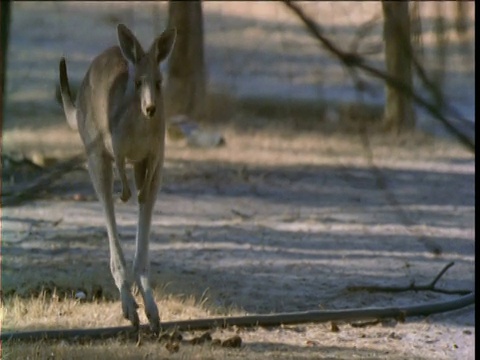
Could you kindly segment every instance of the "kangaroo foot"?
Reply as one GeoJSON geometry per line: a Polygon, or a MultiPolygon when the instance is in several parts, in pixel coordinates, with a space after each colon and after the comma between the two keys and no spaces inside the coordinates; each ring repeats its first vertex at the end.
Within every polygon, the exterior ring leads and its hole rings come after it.
{"type": "Polygon", "coordinates": [[[128,288],[122,288],[121,292],[121,296],[123,316],[132,323],[134,327],[138,328],[139,324],[139,319],[137,311],[138,305],[135,300],[128,288]]]}

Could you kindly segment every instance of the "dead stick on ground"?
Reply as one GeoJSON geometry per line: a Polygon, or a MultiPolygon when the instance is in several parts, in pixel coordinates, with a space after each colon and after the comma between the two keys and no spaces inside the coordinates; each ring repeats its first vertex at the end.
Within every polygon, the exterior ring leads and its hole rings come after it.
{"type": "Polygon", "coordinates": [[[416,291],[429,291],[447,294],[451,294],[466,295],[472,292],[469,290],[455,290],[441,289],[434,287],[438,281],[449,268],[454,265],[454,262],[449,262],[451,263],[446,264],[438,274],[429,284],[423,285],[415,285],[415,282],[413,282],[407,286],[351,286],[346,289],[352,291],[358,291],[381,292],[390,292],[397,293],[395,292],[416,291]]]}
{"type": "MultiPolygon", "coordinates": [[[[307,323],[319,323],[333,321],[343,321],[348,322],[353,321],[390,318],[403,319],[415,316],[423,316],[460,309],[475,303],[475,294],[474,292],[454,300],[440,302],[414,306],[382,308],[369,308],[323,311],[312,311],[285,313],[266,315],[254,315],[191,320],[167,322],[161,324],[163,331],[174,329],[181,331],[205,330],[215,328],[224,328],[232,326],[245,327],[292,325],[307,323]]],[[[44,330],[12,333],[8,332],[1,334],[1,341],[16,340],[23,340],[34,341],[38,340],[69,339],[74,340],[85,339],[103,339],[115,337],[122,335],[135,335],[137,330],[130,326],[106,328],[58,330],[44,330]]],[[[149,325],[142,325],[140,330],[148,330],[149,325]]]]}
{"type": "MultiPolygon", "coordinates": [[[[285,313],[266,315],[252,315],[233,317],[226,317],[168,322],[162,323],[162,330],[176,329],[180,331],[186,331],[203,330],[215,328],[223,328],[231,326],[246,327],[292,325],[306,323],[317,323],[333,321],[343,321],[347,322],[390,318],[403,319],[414,316],[424,316],[459,309],[475,303],[475,293],[472,292],[457,299],[453,300],[414,306],[382,308],[369,308],[323,311],[312,311],[285,313]]],[[[103,339],[115,337],[123,334],[129,335],[136,334],[136,329],[131,327],[113,327],[109,328],[58,330],[45,330],[11,333],[1,333],[1,341],[14,340],[27,340],[32,341],[46,339],[73,339],[77,340],[81,338],[96,339],[103,339]]],[[[448,263],[429,285],[433,288],[439,279],[453,263],[448,263]]],[[[148,325],[141,325],[140,330],[148,330],[148,325]]]]}
{"type": "Polygon", "coordinates": [[[3,195],[1,206],[13,206],[18,205],[24,201],[31,199],[50,186],[57,180],[67,173],[76,169],[82,164],[85,158],[84,153],[71,157],[71,158],[56,165],[47,172],[26,186],[16,190],[14,194],[10,195],[3,195]]]}

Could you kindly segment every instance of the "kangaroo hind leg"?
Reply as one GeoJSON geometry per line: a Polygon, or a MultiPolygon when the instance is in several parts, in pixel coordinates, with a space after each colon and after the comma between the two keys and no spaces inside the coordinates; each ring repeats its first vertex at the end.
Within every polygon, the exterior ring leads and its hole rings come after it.
{"type": "Polygon", "coordinates": [[[126,319],[130,320],[135,327],[138,327],[139,321],[137,310],[138,306],[131,292],[131,283],[128,279],[125,260],[118,236],[114,210],[113,193],[113,169],[111,160],[101,150],[89,152],[88,161],[88,169],[93,185],[104,211],[108,236],[110,253],[110,269],[116,285],[119,290],[121,298],[123,314],[126,319]]]}

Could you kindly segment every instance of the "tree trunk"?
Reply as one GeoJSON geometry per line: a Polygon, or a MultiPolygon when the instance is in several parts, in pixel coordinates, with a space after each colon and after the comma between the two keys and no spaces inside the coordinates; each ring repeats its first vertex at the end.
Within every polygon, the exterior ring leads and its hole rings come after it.
{"type": "MultiPolygon", "coordinates": [[[[382,1],[382,5],[384,14],[384,25],[385,59],[387,72],[391,75],[403,81],[410,86],[412,86],[412,73],[411,58],[410,21],[408,8],[409,2],[407,1],[392,2],[388,1],[382,1]]],[[[415,121],[413,103],[410,94],[403,93],[386,84],[386,99],[384,117],[384,124],[387,129],[397,131],[412,130],[415,126],[415,121]]]]}
{"type": "Polygon", "coordinates": [[[440,2],[436,2],[435,7],[436,13],[434,23],[434,31],[436,38],[436,58],[438,66],[434,73],[433,79],[435,85],[438,90],[434,95],[434,99],[440,110],[443,110],[444,103],[443,98],[443,90],[446,74],[446,68],[448,45],[448,41],[446,25],[444,14],[444,5],[440,2]]]}
{"type": "Polygon", "coordinates": [[[166,102],[166,110],[167,118],[176,115],[183,114],[194,118],[197,120],[204,120],[206,113],[206,81],[205,66],[203,44],[203,23],[202,6],[201,1],[169,1],[169,27],[176,27],[177,31],[177,35],[176,42],[168,63],[168,77],[165,96],[166,102]]]}
{"type": "Polygon", "coordinates": [[[9,35],[10,17],[11,1],[1,1],[0,8],[0,36],[1,40],[0,49],[0,111],[2,112],[0,115],[0,128],[3,128],[4,94],[5,90],[6,78],[6,71],[8,43],[9,35]]]}

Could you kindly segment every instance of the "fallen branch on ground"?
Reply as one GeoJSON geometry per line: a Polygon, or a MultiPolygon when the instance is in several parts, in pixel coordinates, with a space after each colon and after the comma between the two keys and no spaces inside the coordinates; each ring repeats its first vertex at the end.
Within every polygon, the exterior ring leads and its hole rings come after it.
{"type": "MultiPolygon", "coordinates": [[[[252,315],[232,317],[225,317],[165,322],[161,324],[163,332],[173,329],[180,331],[187,331],[204,330],[216,328],[225,328],[233,326],[242,327],[274,326],[329,322],[330,321],[343,321],[347,322],[365,320],[393,318],[402,320],[408,317],[423,316],[455,310],[471,305],[475,303],[475,294],[474,292],[454,300],[426,304],[413,306],[381,308],[369,308],[323,311],[312,311],[285,313],[266,315],[252,315]]],[[[138,331],[130,326],[88,329],[50,330],[43,330],[24,332],[5,332],[1,334],[1,341],[16,340],[32,341],[60,339],[70,340],[89,339],[104,339],[116,337],[122,335],[135,335],[138,331]]],[[[142,325],[139,330],[148,331],[150,325],[142,325]]]]}
{"type": "MultiPolygon", "coordinates": [[[[266,315],[252,315],[233,317],[226,317],[166,322],[162,324],[162,331],[173,329],[181,331],[205,330],[215,328],[224,328],[232,326],[245,327],[292,325],[306,323],[317,323],[333,321],[351,321],[373,319],[398,318],[403,319],[407,317],[422,316],[459,309],[475,303],[475,294],[474,292],[454,300],[407,307],[373,308],[369,308],[323,311],[312,311],[285,313],[266,315]]],[[[124,334],[134,334],[137,330],[130,326],[105,328],[60,330],[44,330],[14,333],[1,333],[1,340],[31,340],[54,339],[77,339],[81,338],[98,339],[105,339],[124,334]]],[[[150,325],[142,325],[140,330],[147,330],[150,325]]]]}
{"type": "Polygon", "coordinates": [[[452,294],[465,295],[471,293],[471,291],[462,289],[458,290],[452,290],[436,288],[435,286],[438,281],[449,268],[454,265],[454,262],[451,262],[444,266],[444,267],[439,273],[429,284],[423,285],[415,285],[415,282],[413,282],[407,286],[349,286],[346,290],[353,291],[358,291],[381,292],[391,292],[393,293],[409,291],[429,291],[446,294],[452,294]]]}
{"type": "Polygon", "coordinates": [[[2,207],[19,205],[23,202],[34,198],[43,191],[53,184],[53,182],[59,179],[67,173],[79,168],[85,160],[85,156],[83,153],[74,156],[56,165],[50,169],[44,174],[27,185],[15,190],[15,192],[10,195],[2,194],[1,205],[2,207]]]}

